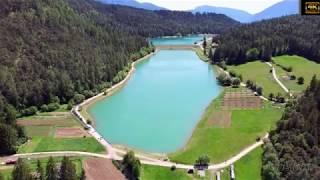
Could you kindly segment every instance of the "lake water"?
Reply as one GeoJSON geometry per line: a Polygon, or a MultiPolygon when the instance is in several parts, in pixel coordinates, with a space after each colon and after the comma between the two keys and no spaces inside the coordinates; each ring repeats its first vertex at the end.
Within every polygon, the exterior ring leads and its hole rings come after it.
{"type": "Polygon", "coordinates": [[[162,50],[148,59],[141,62],[136,66],[136,70],[126,85],[112,96],[102,100],[90,107],[89,112],[96,122],[96,129],[106,140],[113,144],[118,144],[125,145],[131,148],[149,152],[167,153],[175,151],[184,146],[187,141],[205,109],[209,104],[213,98],[217,97],[221,90],[216,81],[215,73],[212,67],[199,59],[193,51],[175,50],[162,50]]]}
{"type": "Polygon", "coordinates": [[[203,36],[199,35],[189,35],[191,36],[175,37],[157,38],[153,38],[152,41],[153,44],[156,45],[180,45],[193,44],[202,40],[203,38],[203,36]]]}

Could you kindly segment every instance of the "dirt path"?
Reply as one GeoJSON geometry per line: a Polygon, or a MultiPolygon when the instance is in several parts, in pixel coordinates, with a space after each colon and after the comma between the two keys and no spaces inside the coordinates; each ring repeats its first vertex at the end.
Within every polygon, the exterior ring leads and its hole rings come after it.
{"type": "Polygon", "coordinates": [[[272,70],[273,77],[276,81],[287,94],[288,92],[291,97],[292,95],[288,89],[278,78],[276,74],[276,71],[273,65],[269,62],[264,62],[273,69],[272,70]]]}

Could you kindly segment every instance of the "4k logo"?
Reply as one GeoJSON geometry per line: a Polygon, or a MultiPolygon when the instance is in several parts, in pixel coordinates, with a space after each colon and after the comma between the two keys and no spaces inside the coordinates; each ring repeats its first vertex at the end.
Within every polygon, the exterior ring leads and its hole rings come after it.
{"type": "Polygon", "coordinates": [[[301,0],[301,14],[304,15],[320,15],[320,0],[316,1],[312,0],[301,0]]]}

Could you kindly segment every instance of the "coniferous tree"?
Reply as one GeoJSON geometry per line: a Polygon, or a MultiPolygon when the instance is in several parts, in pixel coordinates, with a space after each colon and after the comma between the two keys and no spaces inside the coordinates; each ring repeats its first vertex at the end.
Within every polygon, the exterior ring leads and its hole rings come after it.
{"type": "Polygon", "coordinates": [[[40,160],[37,160],[37,167],[36,172],[37,170],[38,178],[36,179],[40,180],[44,180],[45,178],[44,170],[41,164],[40,160]]]}
{"type": "Polygon", "coordinates": [[[83,168],[81,172],[80,180],[86,180],[86,176],[85,171],[83,168]]]}
{"type": "Polygon", "coordinates": [[[140,173],[141,164],[139,160],[139,159],[136,158],[133,151],[129,151],[124,157],[122,162],[123,166],[124,170],[123,168],[124,173],[127,177],[128,179],[133,180],[139,179],[140,173]]]}
{"type": "Polygon", "coordinates": [[[263,179],[319,179],[320,166],[317,159],[320,157],[320,133],[319,135],[320,127],[319,119],[320,121],[320,81],[314,77],[311,81],[309,86],[302,96],[295,101],[287,102],[286,108],[280,121],[279,121],[275,130],[270,132],[270,141],[264,145],[263,161],[262,173],[263,179]]]}
{"type": "Polygon", "coordinates": [[[75,166],[70,160],[68,157],[63,157],[63,161],[62,159],[59,175],[60,173],[60,178],[58,179],[63,180],[76,180],[77,178],[75,166]]]}
{"type": "Polygon", "coordinates": [[[15,148],[17,139],[17,133],[15,129],[12,126],[0,123],[0,154],[4,154],[13,153],[15,152],[15,148]]]}
{"type": "Polygon", "coordinates": [[[47,164],[46,169],[46,180],[58,180],[58,171],[56,165],[56,163],[54,161],[52,157],[50,157],[47,164]]]}
{"type": "MultiPolygon", "coordinates": [[[[320,61],[320,53],[316,47],[319,44],[318,31],[320,23],[320,19],[316,17],[311,17],[295,15],[291,15],[253,23],[242,25],[225,32],[214,40],[220,43],[213,56],[212,61],[216,63],[224,60],[229,64],[242,64],[248,61],[261,60],[270,61],[271,57],[288,54],[291,55],[298,55],[319,63],[320,61]]],[[[288,69],[290,72],[290,67],[288,69]]]]}
{"type": "Polygon", "coordinates": [[[16,163],[12,172],[12,179],[15,180],[32,180],[31,170],[30,169],[27,165],[22,159],[18,159],[18,161],[16,163]]]}

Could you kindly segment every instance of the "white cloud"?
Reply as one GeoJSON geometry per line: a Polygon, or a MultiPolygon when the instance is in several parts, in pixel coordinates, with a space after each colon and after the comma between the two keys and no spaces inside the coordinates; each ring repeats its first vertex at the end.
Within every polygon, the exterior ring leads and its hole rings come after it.
{"type": "Polygon", "coordinates": [[[189,10],[195,8],[196,6],[207,5],[232,8],[244,10],[252,14],[257,13],[278,2],[283,1],[281,0],[138,0],[136,1],[143,2],[149,2],[162,7],[173,10],[189,10]]]}

